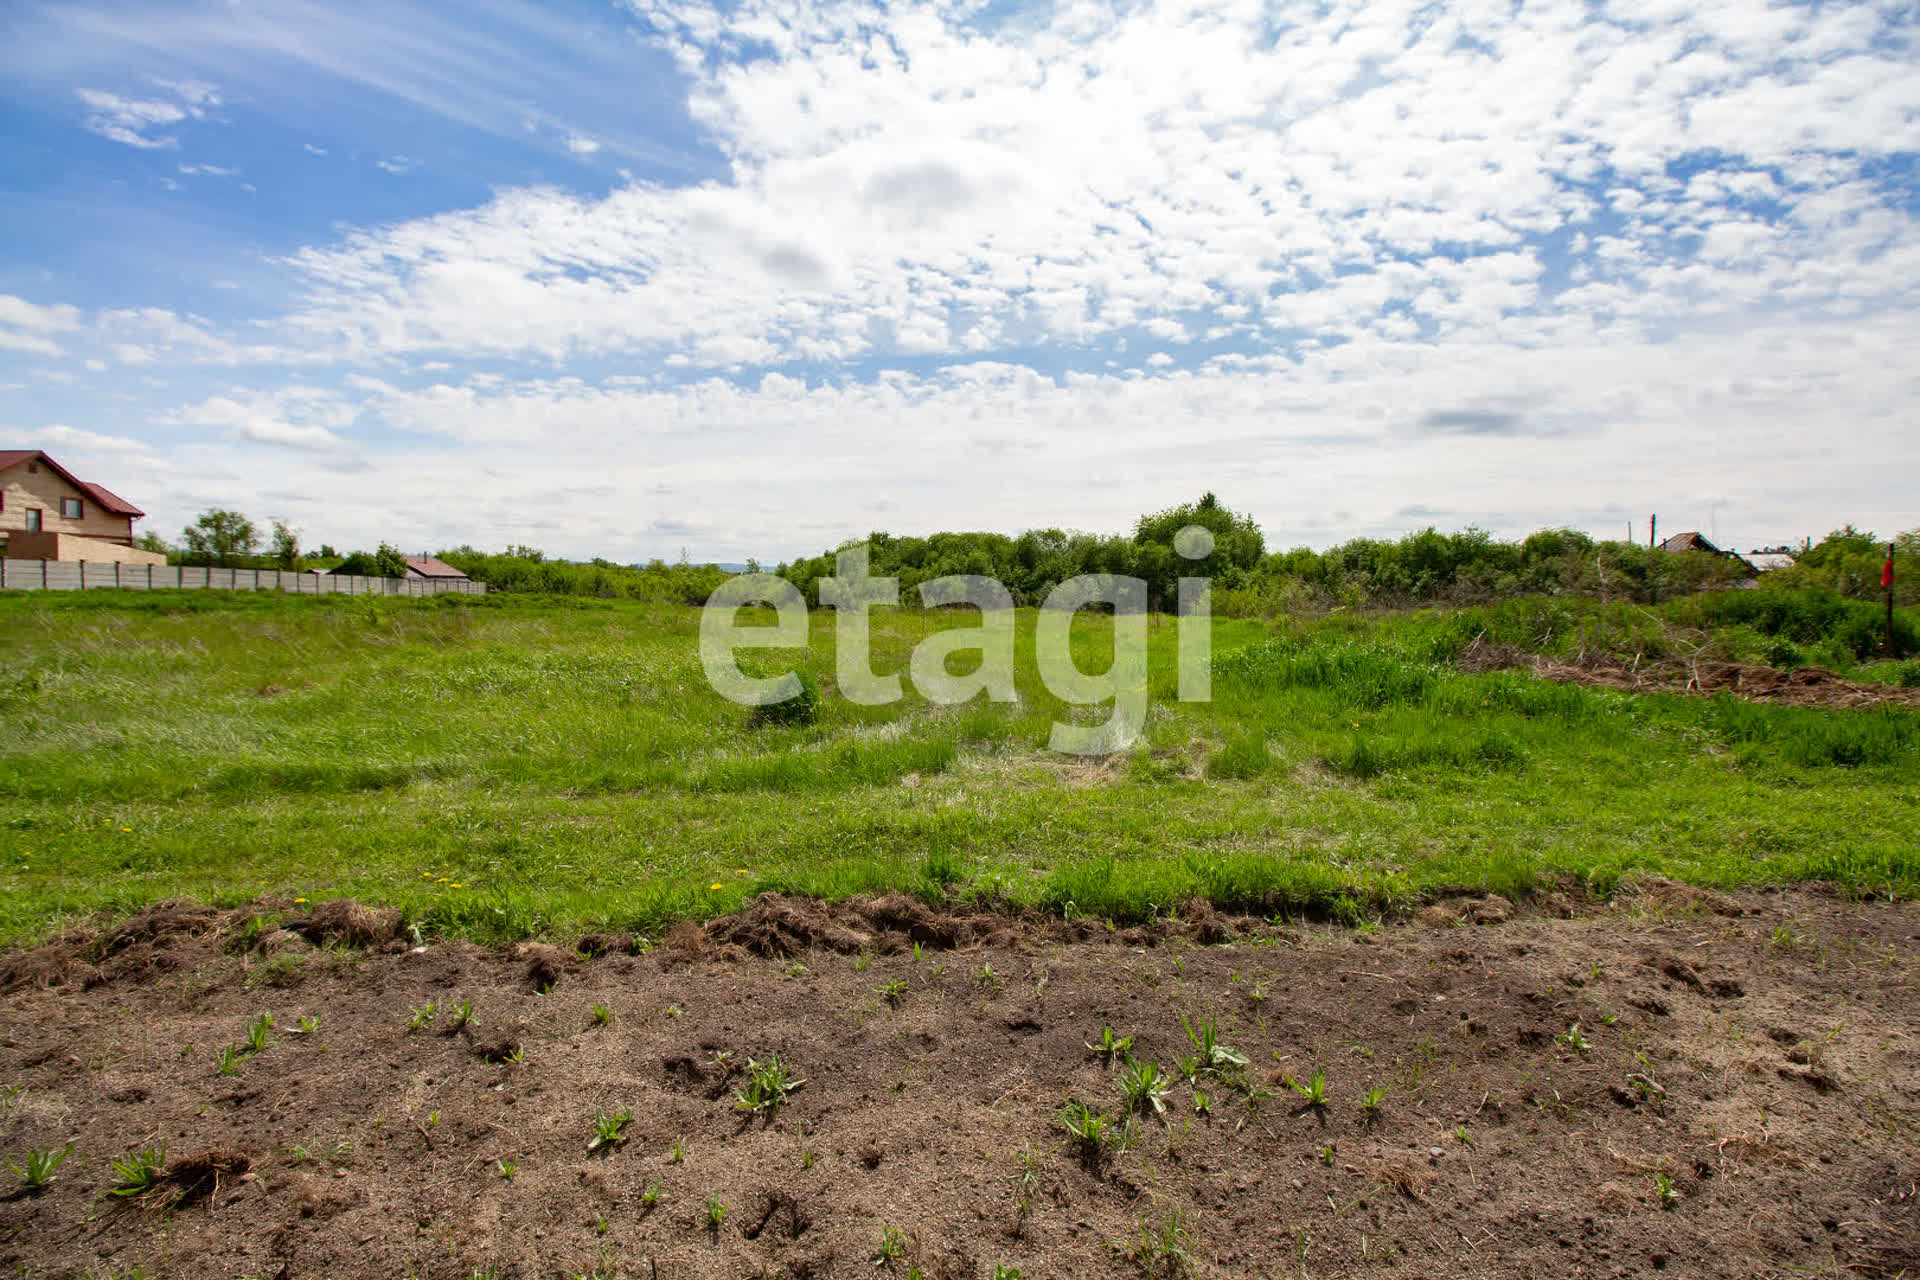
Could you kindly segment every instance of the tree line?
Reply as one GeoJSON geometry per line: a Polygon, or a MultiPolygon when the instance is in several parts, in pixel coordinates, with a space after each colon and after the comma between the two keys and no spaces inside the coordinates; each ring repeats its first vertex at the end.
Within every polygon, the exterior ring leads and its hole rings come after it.
{"type": "MultiPolygon", "coordinates": [[[[1227,509],[1210,492],[1195,502],[1141,516],[1131,534],[1103,536],[1044,528],[1015,535],[959,532],[902,537],[876,531],[866,537],[872,575],[899,577],[904,600],[922,581],[953,574],[982,574],[1002,582],[1020,604],[1036,605],[1061,581],[1087,572],[1125,574],[1146,580],[1154,609],[1171,608],[1181,575],[1207,576],[1213,581],[1213,612],[1226,616],[1275,616],[1300,610],[1470,603],[1527,595],[1576,595],[1649,603],[1744,580],[1749,571],[1740,560],[1703,553],[1670,553],[1631,542],[1600,540],[1576,529],[1544,529],[1517,540],[1501,540],[1476,527],[1445,534],[1432,527],[1395,539],[1355,538],[1321,551],[1303,546],[1271,553],[1253,518],[1227,509]],[[1172,547],[1176,531],[1197,524],[1214,534],[1213,554],[1195,562],[1180,558],[1172,547]]],[[[1821,587],[1855,599],[1877,599],[1886,543],[1849,525],[1800,550],[1795,567],[1768,574],[1768,580],[1789,587],[1821,587]]],[[[1901,602],[1920,600],[1920,529],[1899,535],[1896,565],[1901,602]]],[[[781,565],[777,571],[813,600],[817,581],[834,573],[833,551],[781,565]]]]}
{"type": "MultiPolygon", "coordinates": [[[[1021,605],[1038,605],[1057,584],[1082,574],[1111,573],[1144,579],[1154,609],[1172,608],[1181,576],[1205,576],[1213,583],[1213,611],[1225,617],[1273,617],[1297,611],[1474,603],[1530,595],[1573,595],[1650,604],[1743,580],[1749,571],[1736,559],[1695,552],[1676,554],[1565,528],[1540,530],[1518,540],[1497,539],[1477,527],[1444,534],[1432,527],[1395,539],[1354,538],[1321,551],[1303,546],[1271,552],[1256,522],[1207,493],[1196,501],[1140,516],[1131,533],[1103,535],[1046,528],[1017,533],[951,532],[904,536],[877,531],[866,536],[872,575],[899,578],[904,603],[925,580],[972,573],[997,579],[1021,605]],[[1214,536],[1210,554],[1192,561],[1177,553],[1174,536],[1189,524],[1201,526],[1214,536]]],[[[524,545],[493,553],[464,545],[437,552],[438,558],[494,590],[701,604],[728,574],[712,565],[559,560],[524,545]]],[[[405,576],[405,557],[389,543],[342,556],[329,545],[305,553],[295,530],[275,519],[265,533],[241,513],[212,509],[187,526],[177,547],[148,534],[141,543],[181,564],[320,569],[377,576],[405,576]]],[[[1796,550],[1796,565],[1766,575],[1771,586],[1820,589],[1855,600],[1878,600],[1887,541],[1849,524],[1796,550]]],[[[1920,601],[1920,528],[1896,536],[1896,600],[1904,605],[1920,601]]],[[[818,580],[834,574],[836,549],[778,565],[776,571],[814,601],[818,580]]]]}

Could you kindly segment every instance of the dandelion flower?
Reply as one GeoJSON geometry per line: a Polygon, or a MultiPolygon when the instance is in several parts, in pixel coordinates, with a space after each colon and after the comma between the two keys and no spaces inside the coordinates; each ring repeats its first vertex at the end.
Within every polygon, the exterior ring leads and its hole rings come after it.
{"type": "Polygon", "coordinates": [[[298,897],[293,900],[296,905],[308,903],[308,899],[304,897],[298,897]]]}
{"type": "Polygon", "coordinates": [[[131,833],[132,828],[128,827],[122,827],[121,829],[123,833],[131,833]]]}
{"type": "Polygon", "coordinates": [[[716,891],[721,890],[724,886],[720,883],[716,882],[710,885],[710,891],[716,891]]]}
{"type": "Polygon", "coordinates": [[[466,886],[458,882],[449,882],[449,887],[453,889],[462,889],[466,886]]]}

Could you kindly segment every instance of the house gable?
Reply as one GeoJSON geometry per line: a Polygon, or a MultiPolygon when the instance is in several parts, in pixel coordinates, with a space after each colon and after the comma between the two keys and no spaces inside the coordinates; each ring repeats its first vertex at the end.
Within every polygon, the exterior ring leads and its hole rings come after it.
{"type": "Polygon", "coordinates": [[[12,532],[37,532],[72,535],[128,545],[133,541],[132,521],[145,513],[103,486],[81,480],[49,456],[39,450],[0,450],[0,537],[12,532]]]}

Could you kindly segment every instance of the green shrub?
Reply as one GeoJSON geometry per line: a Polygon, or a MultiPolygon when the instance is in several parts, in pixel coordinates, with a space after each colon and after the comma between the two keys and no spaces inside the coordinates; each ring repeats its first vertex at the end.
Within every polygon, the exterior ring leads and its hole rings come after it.
{"type": "Polygon", "coordinates": [[[816,723],[821,709],[822,697],[818,684],[808,671],[800,669],[795,672],[800,687],[796,694],[782,702],[765,704],[755,708],[751,717],[752,725],[804,726],[816,723]]]}

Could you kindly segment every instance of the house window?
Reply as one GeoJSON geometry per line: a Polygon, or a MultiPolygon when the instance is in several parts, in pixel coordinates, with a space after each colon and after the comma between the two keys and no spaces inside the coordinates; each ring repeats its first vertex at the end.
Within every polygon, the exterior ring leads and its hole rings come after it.
{"type": "Polygon", "coordinates": [[[42,513],[40,509],[28,509],[25,513],[25,531],[31,533],[42,532],[42,513]]]}
{"type": "Polygon", "coordinates": [[[62,498],[61,503],[61,516],[66,519],[77,520],[83,517],[83,505],[81,500],[76,498],[62,498]]]}

